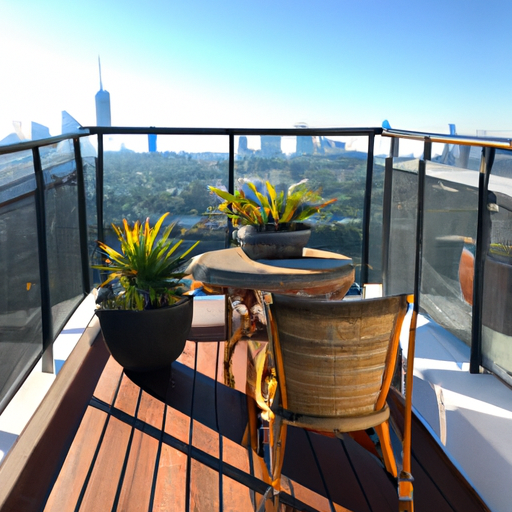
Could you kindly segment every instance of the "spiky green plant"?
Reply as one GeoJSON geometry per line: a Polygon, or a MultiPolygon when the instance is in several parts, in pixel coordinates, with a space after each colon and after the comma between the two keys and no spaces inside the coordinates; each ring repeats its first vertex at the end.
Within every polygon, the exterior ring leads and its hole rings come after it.
{"type": "Polygon", "coordinates": [[[253,194],[255,199],[251,199],[243,190],[236,190],[234,194],[215,187],[209,186],[210,191],[219,196],[223,201],[219,206],[219,210],[224,213],[231,219],[234,226],[251,225],[263,227],[268,224],[273,224],[276,231],[284,224],[306,220],[328,205],[334,203],[337,199],[322,201],[320,189],[315,191],[309,189],[306,185],[306,179],[289,187],[288,192],[283,191],[277,192],[268,180],[260,191],[254,182],[244,182],[253,194]]]}
{"type": "Polygon", "coordinates": [[[494,255],[499,256],[505,259],[512,259],[512,241],[506,241],[504,242],[494,243],[490,244],[490,253],[494,255]]]}
{"type": "Polygon", "coordinates": [[[159,239],[158,236],[163,223],[169,212],[161,216],[154,227],[150,226],[148,218],[142,226],[141,221],[136,221],[132,228],[124,218],[122,227],[111,224],[121,244],[121,253],[97,240],[98,247],[106,258],[104,265],[96,265],[92,267],[109,274],[100,287],[105,287],[117,279],[122,288],[120,293],[102,304],[103,308],[138,310],[158,308],[175,302],[179,293],[178,287],[184,274],[178,270],[187,260],[188,254],[197,246],[197,242],[184,252],[176,252],[183,241],[169,238],[175,224],[168,225],[159,239]]]}

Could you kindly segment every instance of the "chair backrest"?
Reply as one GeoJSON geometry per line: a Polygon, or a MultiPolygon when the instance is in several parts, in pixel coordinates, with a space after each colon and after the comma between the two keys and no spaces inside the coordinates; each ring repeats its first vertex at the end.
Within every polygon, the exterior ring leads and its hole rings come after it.
{"type": "Polygon", "coordinates": [[[407,295],[361,300],[325,300],[294,296],[274,295],[271,310],[278,334],[274,348],[284,409],[297,414],[318,417],[349,417],[365,415],[383,409],[395,366],[401,326],[407,310],[407,295]]]}

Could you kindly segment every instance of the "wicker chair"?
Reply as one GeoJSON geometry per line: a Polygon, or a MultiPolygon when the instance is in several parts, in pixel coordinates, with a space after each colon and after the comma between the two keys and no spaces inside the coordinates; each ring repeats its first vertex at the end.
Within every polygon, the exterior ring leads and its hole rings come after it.
{"type": "MultiPolygon", "coordinates": [[[[391,444],[388,421],[390,413],[386,400],[396,364],[401,327],[412,296],[403,295],[363,300],[326,300],[293,296],[274,295],[267,308],[270,330],[270,352],[276,367],[278,390],[271,406],[263,404],[270,423],[270,432],[272,485],[278,500],[287,424],[320,432],[339,434],[374,428],[379,438],[385,468],[397,478],[397,468],[391,444]]],[[[399,479],[400,509],[412,511],[412,478],[406,465],[399,479]]],[[[410,433],[404,434],[404,440],[410,444],[410,433]]]]}

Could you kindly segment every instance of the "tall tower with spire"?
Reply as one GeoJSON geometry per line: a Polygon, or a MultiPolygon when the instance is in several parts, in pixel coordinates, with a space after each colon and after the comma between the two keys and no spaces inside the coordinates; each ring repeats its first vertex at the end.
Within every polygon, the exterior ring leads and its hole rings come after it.
{"type": "Polygon", "coordinates": [[[100,90],[96,93],[95,97],[96,109],[96,122],[97,126],[111,126],[111,118],[110,99],[110,95],[108,91],[104,90],[102,85],[101,68],[101,63],[99,55],[98,58],[99,69],[100,85],[100,90]]]}

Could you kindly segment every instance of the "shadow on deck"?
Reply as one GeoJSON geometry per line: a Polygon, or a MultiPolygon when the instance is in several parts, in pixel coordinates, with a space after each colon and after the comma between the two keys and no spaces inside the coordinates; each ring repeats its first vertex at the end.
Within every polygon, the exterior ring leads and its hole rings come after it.
{"type": "MultiPolygon", "coordinates": [[[[268,485],[265,462],[251,447],[250,438],[259,432],[251,432],[248,419],[252,404],[242,389],[231,389],[219,382],[216,360],[222,359],[223,342],[188,342],[185,352],[172,368],[151,374],[124,373],[119,365],[110,358],[99,335],[93,339],[82,339],[64,367],[49,394],[0,468],[0,508],[2,512],[67,511],[257,511],[268,485]]],[[[348,436],[341,440],[289,427],[284,470],[283,511],[398,511],[396,484],[387,474],[377,459],[348,436]]],[[[415,506],[417,511],[483,511],[488,510],[432,439],[419,421],[415,420],[413,427],[413,474],[415,478],[415,506]]],[[[235,357],[236,384],[245,383],[244,346],[242,342],[235,357]]],[[[392,408],[399,426],[401,405],[399,397],[395,395],[392,408]]]]}

